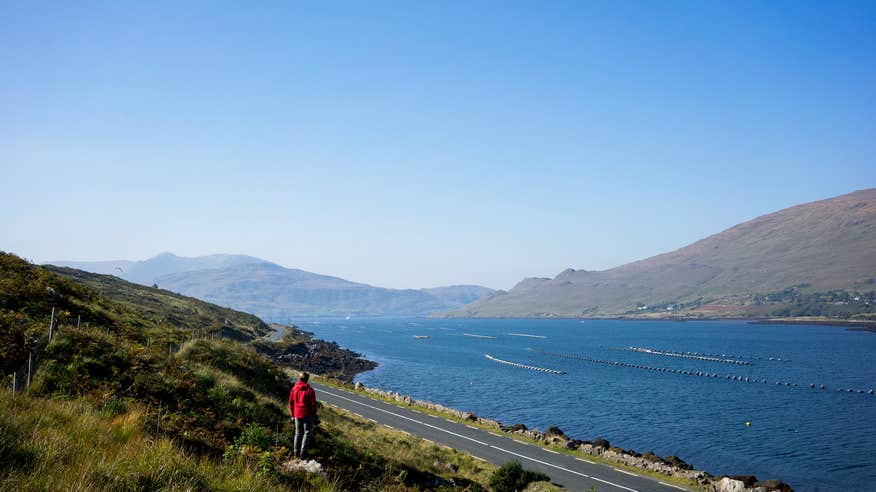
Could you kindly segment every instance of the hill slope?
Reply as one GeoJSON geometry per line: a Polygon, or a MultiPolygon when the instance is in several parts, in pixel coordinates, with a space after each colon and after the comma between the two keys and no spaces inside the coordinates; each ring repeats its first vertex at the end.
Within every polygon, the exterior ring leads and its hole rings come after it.
{"type": "Polygon", "coordinates": [[[0,252],[0,421],[0,489],[19,490],[384,490],[389,483],[394,491],[423,490],[437,483],[449,485],[441,490],[481,490],[489,469],[474,458],[356,419],[323,405],[319,411],[321,421],[310,456],[322,463],[327,476],[303,474],[288,467],[293,434],[287,411],[288,375],[262,353],[305,354],[287,361],[290,368],[309,369],[308,365],[333,366],[319,361],[322,344],[343,365],[356,355],[292,329],[280,343],[254,337],[265,332],[267,326],[256,317],[108,276],[64,268],[34,266],[13,255],[0,252]],[[30,369],[32,360],[35,373],[27,392],[22,391],[22,367],[30,369]],[[53,306],[55,323],[54,337],[48,340],[48,328],[53,306]],[[17,371],[17,397],[11,398],[12,372],[17,371]],[[221,330],[225,337],[204,336],[221,330]]]}
{"type": "Polygon", "coordinates": [[[223,268],[244,264],[259,263],[268,263],[264,260],[244,255],[217,254],[197,257],[182,257],[169,253],[162,253],[154,257],[141,261],[119,260],[87,262],[63,261],[47,262],[52,265],[67,267],[90,272],[117,276],[128,281],[151,286],[159,277],[174,273],[197,270],[223,268]]]}
{"type": "Polygon", "coordinates": [[[505,316],[514,317],[537,316],[610,316],[649,313],[656,309],[677,311],[679,307],[692,313],[714,315],[771,315],[783,294],[786,302],[798,302],[808,294],[838,291],[873,291],[876,281],[876,189],[868,189],[829,199],[800,205],[756,218],[677,250],[604,271],[566,270],[552,279],[538,278],[525,279],[508,292],[500,291],[450,314],[456,316],[505,316]]]}

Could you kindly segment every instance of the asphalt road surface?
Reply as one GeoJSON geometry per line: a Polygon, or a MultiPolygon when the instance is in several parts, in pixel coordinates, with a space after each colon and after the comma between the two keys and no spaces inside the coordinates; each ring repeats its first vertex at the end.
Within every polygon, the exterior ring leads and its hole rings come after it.
{"type": "Polygon", "coordinates": [[[601,464],[555,452],[542,447],[521,442],[511,438],[407,408],[397,406],[332,387],[310,382],[316,391],[318,400],[344,409],[380,424],[409,433],[430,441],[469,453],[477,458],[499,465],[515,460],[520,462],[526,469],[538,470],[548,475],[553,483],[574,491],[586,491],[593,487],[600,491],[657,492],[671,492],[687,489],[601,464]]]}

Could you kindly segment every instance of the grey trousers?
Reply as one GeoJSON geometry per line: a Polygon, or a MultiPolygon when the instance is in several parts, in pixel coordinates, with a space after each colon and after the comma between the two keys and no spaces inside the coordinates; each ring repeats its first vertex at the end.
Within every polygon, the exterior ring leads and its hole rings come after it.
{"type": "Polygon", "coordinates": [[[299,418],[295,419],[295,434],[293,444],[293,452],[300,454],[307,450],[312,440],[313,431],[315,418],[312,416],[299,418]]]}

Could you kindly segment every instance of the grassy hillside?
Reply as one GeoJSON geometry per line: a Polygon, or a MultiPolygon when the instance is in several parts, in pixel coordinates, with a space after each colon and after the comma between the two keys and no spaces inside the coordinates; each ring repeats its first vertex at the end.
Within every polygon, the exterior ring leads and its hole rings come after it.
{"type": "Polygon", "coordinates": [[[415,438],[378,431],[329,408],[322,408],[313,457],[325,466],[326,475],[309,475],[287,468],[292,436],[286,406],[289,384],[286,374],[247,341],[269,329],[258,318],[100,275],[33,266],[13,255],[0,253],[0,361],[3,365],[0,406],[0,490],[51,490],[60,488],[82,490],[412,490],[442,486],[449,489],[476,490],[487,481],[491,468],[459,453],[431,449],[415,438]],[[9,372],[21,366],[28,353],[36,354],[37,368],[29,391],[12,399],[9,372]],[[50,342],[45,339],[52,305],[62,320],[50,342]],[[229,334],[221,339],[206,335],[212,330],[229,334]]]}
{"type": "Polygon", "coordinates": [[[188,330],[203,330],[244,341],[263,336],[271,331],[263,321],[254,315],[226,308],[161,289],[149,287],[125,281],[114,276],[89,273],[79,270],[48,265],[41,268],[88,288],[98,296],[112,301],[113,305],[122,309],[131,316],[139,319],[140,327],[161,326],[171,326],[188,330]]]}
{"type": "MultiPolygon", "coordinates": [[[[743,223],[678,250],[604,271],[567,270],[551,279],[526,279],[509,291],[495,293],[452,314],[460,316],[607,316],[686,312],[711,316],[774,315],[795,310],[796,301],[789,303],[770,299],[769,294],[795,289],[801,294],[829,297],[828,293],[840,291],[861,299],[876,288],[876,189],[869,189],[830,199],[796,206],[743,223]]],[[[860,305],[850,310],[855,314],[873,313],[872,304],[859,300],[860,305]]]]}
{"type": "Polygon", "coordinates": [[[107,275],[115,275],[125,280],[146,285],[152,285],[158,278],[169,274],[197,270],[226,268],[232,266],[250,263],[268,263],[264,260],[244,255],[217,254],[197,257],[182,257],[169,253],[162,253],[154,257],[141,261],[119,260],[82,262],[70,261],[53,261],[48,263],[53,265],[107,275]]]}

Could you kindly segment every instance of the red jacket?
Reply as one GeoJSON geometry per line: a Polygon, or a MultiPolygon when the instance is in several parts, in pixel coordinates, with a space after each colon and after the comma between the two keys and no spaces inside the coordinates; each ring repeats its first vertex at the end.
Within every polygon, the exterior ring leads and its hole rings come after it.
{"type": "Polygon", "coordinates": [[[289,407],[291,418],[302,418],[316,415],[316,400],[315,391],[305,382],[299,380],[293,387],[290,393],[289,400],[289,407]]]}

